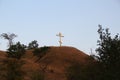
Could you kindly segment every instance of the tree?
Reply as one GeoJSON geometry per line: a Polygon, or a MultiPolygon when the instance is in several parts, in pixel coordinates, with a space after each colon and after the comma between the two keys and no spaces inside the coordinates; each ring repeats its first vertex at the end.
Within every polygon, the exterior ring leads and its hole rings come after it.
{"type": "Polygon", "coordinates": [[[34,41],[30,42],[28,46],[28,49],[33,49],[38,48],[39,45],[35,39],[34,41]]]}
{"type": "Polygon", "coordinates": [[[7,50],[7,57],[15,58],[19,59],[24,55],[26,50],[25,51],[26,46],[25,45],[20,43],[21,42],[17,42],[15,45],[11,45],[7,50]]]}
{"type": "Polygon", "coordinates": [[[13,46],[13,40],[16,36],[17,38],[17,35],[13,33],[2,33],[1,36],[3,38],[9,41],[8,47],[9,45],[9,48],[12,44],[13,46]]]}
{"type": "Polygon", "coordinates": [[[120,38],[118,34],[113,37],[112,37],[110,32],[109,34],[109,29],[107,28],[108,29],[103,29],[101,25],[98,25],[99,27],[98,31],[99,37],[100,38],[97,42],[99,47],[96,49],[97,55],[98,53],[97,58],[97,60],[102,64],[103,68],[104,75],[104,79],[109,80],[119,80],[120,78],[119,76],[120,72],[119,68],[120,66],[120,38]]]}

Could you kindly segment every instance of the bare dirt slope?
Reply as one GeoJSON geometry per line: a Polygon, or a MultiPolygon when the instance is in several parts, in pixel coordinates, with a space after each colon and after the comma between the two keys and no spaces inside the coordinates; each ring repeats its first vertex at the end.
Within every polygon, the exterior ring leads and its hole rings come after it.
{"type": "MultiPolygon", "coordinates": [[[[32,72],[39,71],[44,71],[45,75],[45,80],[66,80],[65,73],[66,68],[74,63],[79,62],[77,63],[85,64],[90,61],[87,60],[87,59],[89,56],[83,52],[73,47],[68,47],[62,46],[64,47],[50,47],[46,54],[46,55],[43,56],[40,60],[36,62],[36,59],[37,61],[38,57],[34,56],[32,52],[34,50],[30,50],[26,51],[26,53],[21,60],[25,61],[24,62],[24,66],[23,64],[22,69],[26,74],[25,75],[25,80],[31,80],[30,76],[32,75],[32,72]]],[[[5,55],[6,53],[1,51],[0,54],[0,60],[1,60],[5,59],[5,55]]]]}

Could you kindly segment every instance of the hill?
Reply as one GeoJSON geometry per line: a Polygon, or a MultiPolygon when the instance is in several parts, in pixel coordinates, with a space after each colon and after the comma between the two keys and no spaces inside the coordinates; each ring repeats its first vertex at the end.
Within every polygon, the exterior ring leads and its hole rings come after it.
{"type": "MultiPolygon", "coordinates": [[[[50,47],[49,49],[43,57],[39,59],[39,57],[33,55],[33,50],[27,50],[26,53],[21,60],[24,62],[23,67],[22,65],[22,70],[23,70],[25,74],[24,77],[25,80],[31,80],[31,77],[30,76],[34,75],[34,72],[39,71],[43,71],[45,74],[45,80],[66,80],[65,72],[66,68],[73,64],[74,63],[86,64],[90,61],[88,61],[89,55],[88,55],[81,51],[73,47],[68,47],[62,46],[64,47],[50,47]]],[[[1,62],[2,60],[4,61],[6,59],[5,56],[6,53],[1,51],[0,54],[0,58],[1,62]]]]}

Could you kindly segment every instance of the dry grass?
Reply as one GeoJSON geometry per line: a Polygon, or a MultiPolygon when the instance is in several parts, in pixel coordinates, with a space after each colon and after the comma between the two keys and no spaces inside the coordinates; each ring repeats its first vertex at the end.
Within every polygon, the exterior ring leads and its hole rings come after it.
{"type": "MultiPolygon", "coordinates": [[[[32,73],[32,72],[39,71],[44,71],[45,75],[45,80],[66,80],[65,73],[65,69],[72,64],[76,62],[78,62],[82,64],[88,63],[87,62],[86,58],[89,57],[88,55],[81,51],[75,48],[71,47],[67,47],[63,46],[64,47],[50,47],[50,48],[45,56],[41,58],[38,62],[34,62],[36,61],[38,57],[34,56],[33,55],[32,50],[27,51],[25,55],[23,56],[22,60],[24,61],[24,65],[22,66],[22,70],[26,73],[25,76],[25,80],[31,80],[30,77],[32,73]]],[[[0,61],[4,60],[5,58],[5,54],[7,53],[0,51],[0,61]]]]}

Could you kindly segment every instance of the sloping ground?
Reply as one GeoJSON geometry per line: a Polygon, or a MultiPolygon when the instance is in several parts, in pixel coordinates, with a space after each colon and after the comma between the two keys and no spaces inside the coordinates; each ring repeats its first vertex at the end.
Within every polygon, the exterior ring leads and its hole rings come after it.
{"type": "Polygon", "coordinates": [[[4,51],[0,51],[0,63],[7,57],[5,56],[6,54],[4,51]]]}
{"type": "MultiPolygon", "coordinates": [[[[64,47],[50,47],[46,54],[47,55],[45,55],[38,61],[36,63],[36,60],[38,60],[38,57],[34,56],[33,55],[32,51],[34,50],[28,50],[21,60],[25,61],[24,62],[24,66],[23,64],[22,69],[25,73],[25,80],[31,80],[30,76],[34,74],[31,73],[38,71],[43,71],[45,74],[45,80],[66,80],[65,73],[65,69],[74,63],[87,64],[89,61],[86,59],[90,57],[89,56],[83,52],[75,48],[71,47],[67,47],[63,46],[64,47]]],[[[5,52],[0,52],[0,60],[6,59],[5,58],[5,52]]]]}
{"type": "Polygon", "coordinates": [[[46,75],[46,80],[66,80],[65,73],[65,69],[69,66],[76,62],[78,62],[82,64],[84,64],[88,61],[86,61],[89,56],[81,51],[75,48],[71,47],[50,47],[50,49],[46,52],[48,53],[37,62],[35,62],[38,58],[32,55],[32,51],[28,51],[26,55],[25,56],[27,57],[23,58],[26,60],[26,64],[23,66],[25,66],[24,68],[28,73],[28,75],[31,70],[33,71],[33,69],[35,70],[39,70],[39,69],[44,71],[46,75]]]}

